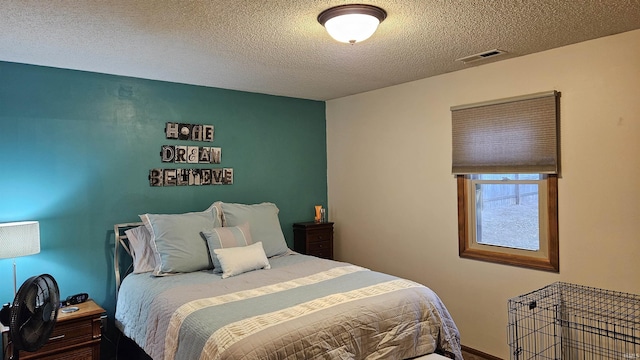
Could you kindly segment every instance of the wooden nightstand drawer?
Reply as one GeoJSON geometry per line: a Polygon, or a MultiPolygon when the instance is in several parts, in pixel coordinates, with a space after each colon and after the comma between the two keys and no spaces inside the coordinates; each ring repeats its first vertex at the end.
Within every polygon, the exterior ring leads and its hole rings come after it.
{"type": "Polygon", "coordinates": [[[93,354],[93,349],[89,347],[81,347],[83,348],[78,348],[62,353],[55,353],[50,355],[46,355],[41,357],[37,357],[37,359],[42,360],[89,360],[94,359],[93,354]]]}
{"type": "MultiPolygon", "coordinates": [[[[80,343],[91,342],[93,339],[92,319],[80,319],[80,320],[57,323],[48,341],[38,352],[43,353],[50,351],[75,345],[80,343]]],[[[25,353],[24,358],[28,357],[25,353]]]]}
{"type": "Polygon", "coordinates": [[[332,240],[332,233],[333,235],[332,229],[325,229],[323,230],[312,230],[307,232],[307,236],[306,237],[308,242],[327,242],[332,240]]]}
{"type": "Polygon", "coordinates": [[[100,349],[102,325],[102,321],[105,311],[91,300],[84,303],[76,305],[80,310],[72,313],[65,313],[59,312],[56,323],[48,342],[36,352],[28,352],[20,351],[19,357],[23,360],[35,359],[50,360],[100,360],[100,349]]]}
{"type": "Polygon", "coordinates": [[[294,236],[294,250],[304,254],[330,259],[333,259],[333,223],[320,223],[309,222],[305,223],[297,223],[293,224],[294,236]]]}
{"type": "Polygon", "coordinates": [[[328,259],[332,259],[332,249],[324,249],[315,251],[310,251],[306,254],[309,255],[314,256],[316,257],[328,259]]]}
{"type": "Polygon", "coordinates": [[[322,251],[331,249],[331,243],[328,241],[316,241],[314,242],[309,242],[307,247],[307,251],[310,253],[315,252],[320,252],[322,251]]]}

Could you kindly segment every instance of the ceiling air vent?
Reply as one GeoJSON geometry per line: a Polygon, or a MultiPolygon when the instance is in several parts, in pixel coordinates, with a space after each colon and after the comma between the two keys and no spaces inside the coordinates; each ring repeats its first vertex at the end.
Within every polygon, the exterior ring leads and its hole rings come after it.
{"type": "Polygon", "coordinates": [[[502,55],[507,54],[507,52],[502,50],[496,49],[492,49],[494,50],[491,50],[476,54],[457,59],[455,60],[461,62],[465,64],[467,64],[481,60],[492,58],[502,55]]]}

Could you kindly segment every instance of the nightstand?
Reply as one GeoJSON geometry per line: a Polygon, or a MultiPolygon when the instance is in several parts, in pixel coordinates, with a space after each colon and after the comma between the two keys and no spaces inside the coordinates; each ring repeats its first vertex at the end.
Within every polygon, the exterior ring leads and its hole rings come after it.
{"type": "Polygon", "coordinates": [[[294,250],[301,253],[327,259],[333,259],[333,222],[320,223],[310,222],[293,223],[294,239],[294,250]]]}
{"type": "MultiPolygon", "coordinates": [[[[79,310],[72,313],[64,313],[59,310],[56,323],[48,342],[42,348],[35,352],[28,352],[20,351],[19,356],[21,360],[35,359],[48,360],[61,360],[65,359],[82,360],[99,360],[102,330],[102,319],[105,318],[105,311],[92,300],[89,300],[83,303],[75,305],[79,310]]],[[[3,350],[7,346],[4,339],[6,334],[3,333],[3,350]]],[[[3,332],[8,331],[8,328],[4,327],[3,332]]],[[[7,354],[11,354],[11,349],[9,349],[7,354]]]]}

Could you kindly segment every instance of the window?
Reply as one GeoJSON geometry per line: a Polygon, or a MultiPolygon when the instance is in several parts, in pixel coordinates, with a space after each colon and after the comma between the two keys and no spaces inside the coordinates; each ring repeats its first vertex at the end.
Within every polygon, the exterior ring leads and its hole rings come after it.
{"type": "Polygon", "coordinates": [[[557,175],[530,174],[526,177],[539,179],[514,179],[514,174],[502,180],[490,180],[493,175],[458,175],[458,201],[459,253],[460,257],[488,261],[549,271],[559,271],[557,212],[557,175]]]}
{"type": "Polygon", "coordinates": [[[461,257],[550,271],[559,272],[557,190],[558,157],[557,124],[557,104],[559,93],[554,92],[544,93],[480,104],[466,105],[452,108],[453,139],[453,172],[457,177],[459,241],[459,253],[461,257]]]}

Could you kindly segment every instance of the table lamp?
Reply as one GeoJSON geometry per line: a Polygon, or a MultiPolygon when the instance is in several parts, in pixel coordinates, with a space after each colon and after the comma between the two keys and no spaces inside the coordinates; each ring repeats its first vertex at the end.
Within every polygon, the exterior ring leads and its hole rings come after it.
{"type": "Polygon", "coordinates": [[[22,222],[0,223],[0,259],[7,258],[13,258],[13,267],[14,297],[17,293],[16,280],[16,267],[15,258],[40,253],[40,243],[39,222],[35,221],[24,221],[22,222]]]}

